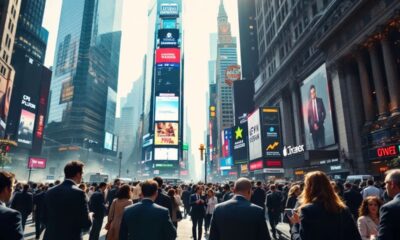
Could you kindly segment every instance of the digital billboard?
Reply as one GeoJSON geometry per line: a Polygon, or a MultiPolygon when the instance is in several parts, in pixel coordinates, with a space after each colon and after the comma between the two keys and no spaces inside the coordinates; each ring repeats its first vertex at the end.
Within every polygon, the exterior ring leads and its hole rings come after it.
{"type": "Polygon", "coordinates": [[[174,48],[178,47],[179,34],[179,30],[177,29],[162,29],[158,30],[158,36],[160,43],[160,48],[174,48]]]}
{"type": "Polygon", "coordinates": [[[174,93],[178,94],[180,89],[180,65],[175,63],[166,63],[162,64],[157,64],[156,67],[155,84],[156,90],[156,94],[159,93],[174,93]]]}
{"type": "Polygon", "coordinates": [[[176,27],[176,19],[164,19],[162,23],[163,24],[163,28],[166,29],[175,29],[176,27]]]}
{"type": "Polygon", "coordinates": [[[308,150],[318,149],[335,144],[335,141],[333,125],[331,104],[329,95],[329,91],[326,68],[325,64],[323,64],[302,82],[301,90],[302,106],[306,148],[308,150]]]}
{"type": "Polygon", "coordinates": [[[168,96],[157,96],[156,98],[155,113],[155,120],[158,121],[178,121],[179,119],[179,97],[175,96],[170,96],[166,95],[168,96]]]}
{"type": "Polygon", "coordinates": [[[179,7],[177,3],[163,3],[160,5],[159,14],[161,18],[166,17],[178,17],[179,15],[179,7]]]}
{"type": "Polygon", "coordinates": [[[29,157],[28,164],[28,168],[33,169],[45,169],[46,167],[46,165],[47,159],[43,158],[29,157]]]}
{"type": "Polygon", "coordinates": [[[5,79],[3,77],[0,82],[0,132],[3,136],[6,126],[6,125],[9,109],[11,97],[12,86],[12,82],[10,81],[11,85],[7,83],[10,82],[5,79]]]}
{"type": "Polygon", "coordinates": [[[178,159],[178,149],[176,148],[154,148],[154,160],[170,160],[177,161],[178,159]]]}
{"type": "Polygon", "coordinates": [[[112,151],[113,147],[113,135],[111,133],[107,132],[105,132],[104,144],[104,148],[108,150],[112,151]]]}
{"type": "Polygon", "coordinates": [[[155,125],[155,145],[178,145],[178,123],[168,122],[157,122],[155,125]]]}
{"type": "Polygon", "coordinates": [[[23,109],[22,108],[21,113],[20,120],[18,130],[18,142],[24,144],[28,146],[32,145],[34,126],[35,118],[35,114],[23,109]]]}
{"type": "Polygon", "coordinates": [[[248,123],[247,121],[248,127],[248,131],[249,151],[249,160],[254,160],[262,157],[262,140],[261,136],[260,117],[260,112],[258,108],[257,110],[252,113],[248,118],[248,123]]]}
{"type": "Polygon", "coordinates": [[[220,170],[230,170],[232,165],[233,165],[233,162],[232,157],[227,157],[225,158],[221,158],[220,161],[220,170]]]}
{"type": "Polygon", "coordinates": [[[245,163],[248,161],[248,133],[247,124],[242,124],[235,126],[233,129],[233,138],[232,143],[234,165],[245,163]]]}
{"type": "Polygon", "coordinates": [[[268,159],[271,158],[281,158],[281,152],[282,146],[280,134],[280,117],[279,108],[275,107],[263,107],[262,110],[262,129],[263,135],[262,133],[263,143],[263,156],[268,159]]]}
{"type": "Polygon", "coordinates": [[[118,136],[114,135],[113,142],[113,147],[112,151],[117,152],[118,148],[118,136]]]}
{"type": "Polygon", "coordinates": [[[176,48],[161,48],[156,50],[156,64],[161,63],[180,63],[180,49],[176,48]]]}
{"type": "Polygon", "coordinates": [[[241,78],[241,69],[239,65],[230,65],[232,66],[228,66],[225,71],[225,82],[228,86],[232,86],[234,81],[240,80],[241,78]]]}
{"type": "Polygon", "coordinates": [[[223,158],[224,157],[228,157],[232,155],[231,145],[232,137],[232,132],[231,128],[228,128],[221,131],[221,143],[222,149],[221,149],[223,158]]]}
{"type": "Polygon", "coordinates": [[[249,167],[250,171],[258,170],[263,169],[264,166],[263,161],[264,160],[256,160],[258,161],[254,161],[249,163],[249,167]]]}
{"type": "Polygon", "coordinates": [[[235,81],[233,84],[233,95],[235,119],[235,123],[237,124],[246,122],[248,114],[252,112],[254,109],[255,104],[253,99],[254,93],[254,84],[252,81],[246,80],[241,80],[239,81],[235,81]]]}

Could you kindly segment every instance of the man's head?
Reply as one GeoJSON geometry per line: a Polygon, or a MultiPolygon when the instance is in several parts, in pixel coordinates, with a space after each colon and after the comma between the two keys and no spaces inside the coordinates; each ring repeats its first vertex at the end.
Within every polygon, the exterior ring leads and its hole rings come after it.
{"type": "Polygon", "coordinates": [[[316,94],[316,90],[315,85],[311,85],[310,88],[310,97],[311,99],[315,99],[317,95],[316,94]]]}
{"type": "Polygon", "coordinates": [[[276,185],[275,184],[271,184],[270,186],[270,190],[273,192],[276,191],[276,185]]]}
{"type": "Polygon", "coordinates": [[[262,186],[262,182],[261,181],[257,181],[256,185],[257,187],[261,187],[262,186]]]}
{"type": "Polygon", "coordinates": [[[367,184],[368,186],[372,186],[374,183],[375,182],[371,179],[369,179],[368,181],[367,179],[367,184]]]}
{"type": "Polygon", "coordinates": [[[71,179],[77,184],[81,183],[82,182],[83,174],[83,169],[84,165],[82,162],[78,161],[72,161],[68,163],[67,164],[64,169],[65,178],[70,179],[71,179]]]}
{"type": "Polygon", "coordinates": [[[252,199],[251,198],[251,195],[252,185],[250,180],[246,178],[240,178],[235,182],[234,187],[234,192],[235,194],[239,194],[243,196],[248,200],[252,199]]]}
{"type": "Polygon", "coordinates": [[[350,182],[346,182],[344,185],[345,189],[348,190],[352,188],[352,184],[350,182]]]}
{"type": "Polygon", "coordinates": [[[225,184],[224,187],[225,192],[226,191],[230,191],[231,189],[229,184],[225,184]]]}
{"type": "Polygon", "coordinates": [[[141,184],[141,191],[144,198],[149,198],[153,200],[154,202],[157,197],[158,193],[158,183],[154,180],[147,180],[142,183],[141,184]]]}
{"type": "Polygon", "coordinates": [[[400,169],[396,169],[388,171],[386,176],[385,181],[387,192],[389,196],[389,197],[393,198],[398,194],[400,193],[400,169]]]}
{"type": "Polygon", "coordinates": [[[98,189],[102,192],[104,192],[105,191],[107,187],[107,183],[103,182],[101,182],[98,187],[98,189]]]}
{"type": "Polygon", "coordinates": [[[23,191],[26,192],[29,190],[29,185],[28,184],[24,184],[23,187],[23,191]]]}
{"type": "Polygon", "coordinates": [[[157,182],[158,186],[158,188],[160,188],[161,189],[163,185],[163,179],[160,177],[154,177],[153,180],[157,182]]]}
{"type": "Polygon", "coordinates": [[[15,182],[15,175],[12,173],[4,171],[0,171],[0,200],[6,203],[9,202],[10,199],[12,195],[14,182],[15,182]]]}
{"type": "Polygon", "coordinates": [[[114,185],[113,183],[114,187],[118,187],[122,184],[121,183],[120,179],[116,178],[114,181],[114,185]]]}

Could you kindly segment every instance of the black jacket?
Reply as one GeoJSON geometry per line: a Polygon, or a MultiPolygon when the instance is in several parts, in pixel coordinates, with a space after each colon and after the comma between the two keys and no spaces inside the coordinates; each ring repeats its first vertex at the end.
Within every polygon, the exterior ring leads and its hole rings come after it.
{"type": "Polygon", "coordinates": [[[188,207],[190,204],[190,197],[191,193],[187,190],[186,190],[182,192],[182,201],[185,207],[188,207]]]}
{"type": "Polygon", "coordinates": [[[281,212],[282,208],[282,204],[283,198],[282,193],[278,191],[274,191],[276,192],[271,192],[271,193],[267,195],[267,201],[266,205],[268,209],[268,212],[272,212],[276,213],[281,212]]]}
{"type": "Polygon", "coordinates": [[[286,202],[285,208],[295,209],[294,208],[296,207],[297,199],[298,197],[294,195],[290,197],[289,197],[286,202]]]}
{"type": "Polygon", "coordinates": [[[20,212],[22,216],[29,216],[33,209],[33,197],[32,193],[26,191],[22,191],[15,194],[11,203],[11,208],[16,210],[20,212]]]}
{"type": "Polygon", "coordinates": [[[265,214],[262,208],[249,202],[248,200],[241,196],[235,195],[232,199],[220,204],[218,204],[214,212],[211,224],[210,235],[209,240],[242,240],[246,239],[257,240],[271,240],[265,218],[265,214]]]}
{"type": "Polygon", "coordinates": [[[163,192],[160,188],[158,191],[158,195],[156,201],[155,199],[155,203],[159,205],[168,209],[169,211],[169,215],[172,216],[172,201],[170,197],[164,193],[163,192]]]}
{"type": "Polygon", "coordinates": [[[176,230],[172,223],[170,218],[168,209],[158,205],[154,203],[148,199],[143,199],[142,202],[137,203],[131,206],[125,208],[121,224],[119,236],[121,240],[172,240],[177,238],[176,230]]]}
{"type": "Polygon", "coordinates": [[[35,195],[33,199],[33,203],[36,207],[35,213],[36,217],[36,219],[42,222],[44,217],[43,215],[44,211],[44,206],[45,208],[44,202],[45,196],[45,192],[41,192],[35,195]]]}
{"type": "Polygon", "coordinates": [[[22,227],[22,221],[21,214],[17,211],[6,207],[0,204],[0,240],[8,240],[12,239],[15,240],[23,240],[24,238],[22,227]]]}
{"type": "Polygon", "coordinates": [[[265,208],[266,193],[264,189],[257,187],[254,191],[251,198],[251,202],[257,205],[258,206],[262,207],[264,210],[265,208]]]}
{"type": "Polygon", "coordinates": [[[234,194],[233,193],[229,191],[230,192],[225,192],[223,196],[222,201],[223,202],[230,200],[233,196],[234,194]]]}
{"type": "Polygon", "coordinates": [[[345,191],[343,195],[343,198],[347,206],[355,219],[359,218],[358,217],[358,210],[361,205],[363,199],[361,193],[356,191],[352,189],[345,191]]]}
{"type": "Polygon", "coordinates": [[[90,212],[92,212],[94,213],[94,217],[99,218],[103,218],[106,212],[105,201],[103,192],[97,191],[95,192],[94,192],[90,198],[89,202],[89,206],[90,212]]]}
{"type": "Polygon", "coordinates": [[[292,230],[292,240],[297,240],[361,240],[360,234],[348,208],[343,210],[337,214],[328,213],[321,203],[314,203],[306,206],[301,209],[300,218],[300,224],[293,225],[292,230]]]}
{"type": "Polygon", "coordinates": [[[106,199],[107,197],[107,201],[109,208],[110,208],[113,201],[116,197],[116,193],[118,192],[119,188],[115,187],[114,187],[108,191],[107,195],[106,199]]]}
{"type": "Polygon", "coordinates": [[[383,206],[380,210],[380,222],[378,239],[381,240],[395,240],[400,239],[400,194],[398,194],[393,200],[384,205],[383,206]]]}
{"type": "Polygon", "coordinates": [[[194,218],[204,217],[206,212],[206,201],[204,197],[200,196],[200,199],[203,200],[203,203],[199,203],[199,204],[196,203],[197,199],[196,194],[192,194],[190,198],[190,202],[191,210],[190,215],[194,218]]]}
{"type": "Polygon", "coordinates": [[[48,190],[45,195],[44,222],[46,226],[46,229],[44,237],[45,240],[78,240],[82,239],[82,232],[90,230],[91,222],[89,215],[88,206],[85,193],[80,189],[70,180],[65,180],[63,183],[48,190]]]}

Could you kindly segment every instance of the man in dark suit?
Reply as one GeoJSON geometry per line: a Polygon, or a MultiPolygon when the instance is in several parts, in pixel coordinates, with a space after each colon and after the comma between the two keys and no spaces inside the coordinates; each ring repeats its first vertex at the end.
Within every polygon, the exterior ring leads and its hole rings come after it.
{"type": "Polygon", "coordinates": [[[192,231],[193,239],[196,240],[201,240],[202,236],[202,231],[203,221],[205,216],[206,210],[205,200],[201,194],[202,192],[202,186],[196,185],[194,185],[194,187],[195,193],[191,195],[190,201],[191,211],[190,216],[191,214],[192,224],[192,231]],[[195,234],[198,233],[198,235],[195,234]]]}
{"type": "Polygon", "coordinates": [[[14,174],[4,171],[0,171],[0,229],[0,240],[7,240],[11,239],[16,240],[23,240],[24,238],[22,227],[22,221],[21,214],[17,211],[10,208],[6,207],[6,203],[9,202],[12,195],[14,182],[15,178],[14,174]]]}
{"type": "Polygon", "coordinates": [[[266,193],[264,189],[262,189],[262,185],[261,181],[258,181],[256,184],[257,186],[253,193],[251,197],[251,202],[258,206],[262,207],[265,212],[265,207],[266,193]]]}
{"type": "Polygon", "coordinates": [[[352,214],[354,220],[357,220],[358,218],[358,211],[361,205],[363,199],[361,194],[360,192],[355,190],[355,186],[352,184],[348,182],[346,182],[345,185],[345,190],[343,196],[343,198],[347,206],[352,214]]]}
{"type": "Polygon", "coordinates": [[[388,173],[385,179],[386,189],[388,194],[393,200],[387,203],[381,207],[380,212],[380,222],[379,229],[378,240],[391,240],[400,239],[400,169],[396,169],[388,172],[388,173]]]}
{"type": "Polygon", "coordinates": [[[186,217],[190,210],[190,196],[191,194],[187,186],[186,187],[185,185],[184,190],[182,193],[182,200],[184,207],[184,217],[186,217]]]}
{"type": "Polygon", "coordinates": [[[314,149],[318,149],[325,146],[325,138],[324,121],[326,117],[326,113],[324,105],[322,98],[317,97],[316,89],[314,85],[311,85],[310,90],[310,99],[308,103],[308,123],[313,142],[314,149]]]}
{"type": "Polygon", "coordinates": [[[142,183],[141,188],[143,197],[142,201],[126,208],[124,212],[121,224],[119,236],[121,240],[173,240],[177,238],[176,230],[170,218],[168,209],[154,203],[155,200],[158,194],[158,185],[156,181],[152,180],[148,180],[142,183]]]}
{"type": "Polygon", "coordinates": [[[116,194],[119,189],[119,188],[121,184],[120,178],[119,180],[118,178],[114,180],[114,183],[112,189],[107,192],[107,199],[108,207],[107,211],[109,211],[110,208],[113,201],[116,197],[116,194]]]}
{"type": "Polygon", "coordinates": [[[172,216],[172,201],[170,197],[166,194],[164,193],[162,189],[163,183],[163,179],[160,177],[155,177],[153,180],[157,182],[158,186],[158,195],[155,201],[155,203],[159,205],[168,209],[169,211],[170,216],[172,216]]]}
{"type": "Polygon", "coordinates": [[[22,217],[22,226],[23,230],[25,229],[26,221],[28,217],[32,212],[33,208],[33,194],[28,191],[29,189],[29,185],[24,183],[23,187],[23,191],[15,194],[12,200],[11,205],[10,207],[20,212],[22,217]]]}
{"type": "Polygon", "coordinates": [[[233,193],[231,191],[231,186],[229,184],[225,184],[224,189],[224,194],[222,199],[222,203],[223,202],[230,200],[233,196],[233,193]]]}
{"type": "Polygon", "coordinates": [[[45,240],[51,240],[55,239],[60,240],[78,240],[82,239],[83,232],[88,231],[91,225],[91,221],[89,216],[88,205],[85,193],[76,186],[82,181],[83,170],[84,164],[79,161],[71,161],[64,167],[65,178],[64,182],[48,190],[45,195],[45,207],[44,222],[46,226],[44,237],[45,240]]]}
{"type": "Polygon", "coordinates": [[[270,184],[270,191],[272,192],[267,195],[267,203],[266,205],[268,209],[268,216],[271,228],[271,229],[274,239],[277,239],[276,232],[276,226],[279,222],[282,208],[282,196],[281,192],[277,191],[276,187],[273,183],[271,186],[270,184]]]}
{"type": "Polygon", "coordinates": [[[100,183],[98,188],[96,192],[94,192],[90,198],[89,203],[89,210],[94,213],[93,216],[93,225],[91,229],[90,234],[89,240],[98,240],[106,211],[105,202],[105,198],[104,193],[107,186],[106,182],[101,182],[103,183],[100,183]]]}
{"type": "Polygon", "coordinates": [[[42,186],[41,191],[41,192],[35,195],[33,199],[33,203],[35,208],[35,213],[34,211],[35,217],[35,227],[36,239],[39,239],[41,234],[44,229],[43,219],[44,205],[44,200],[45,194],[47,190],[47,186],[42,186]]]}
{"type": "Polygon", "coordinates": [[[223,240],[227,239],[232,240],[241,240],[245,239],[258,240],[270,240],[270,236],[268,230],[263,209],[260,207],[250,202],[251,196],[251,190],[252,186],[250,181],[245,178],[239,178],[234,185],[234,191],[235,195],[232,199],[217,205],[212,218],[209,240],[223,240]]]}

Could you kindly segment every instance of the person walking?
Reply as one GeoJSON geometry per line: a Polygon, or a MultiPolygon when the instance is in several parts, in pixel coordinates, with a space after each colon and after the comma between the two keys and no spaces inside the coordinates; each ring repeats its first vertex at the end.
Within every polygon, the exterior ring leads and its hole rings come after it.
{"type": "Polygon", "coordinates": [[[259,180],[256,184],[257,187],[256,188],[253,193],[251,198],[251,202],[261,207],[265,210],[266,193],[264,189],[262,189],[262,182],[260,181],[259,180]]]}
{"type": "Polygon", "coordinates": [[[378,234],[379,218],[379,210],[382,205],[382,201],[377,197],[374,196],[370,196],[363,200],[361,205],[359,209],[359,216],[360,216],[357,221],[357,223],[358,229],[362,238],[362,240],[368,240],[375,239],[375,236],[376,238],[378,234]]]}
{"type": "Polygon", "coordinates": [[[211,221],[215,208],[218,203],[218,200],[213,190],[211,189],[210,188],[207,192],[206,206],[205,225],[205,233],[207,236],[211,221]]]}
{"type": "Polygon", "coordinates": [[[276,225],[279,223],[282,206],[282,194],[276,189],[276,185],[272,184],[271,183],[270,188],[271,194],[270,192],[267,196],[267,201],[266,205],[268,210],[268,215],[269,221],[271,228],[272,235],[274,239],[277,239],[276,232],[276,225]]]}
{"type": "Polygon", "coordinates": [[[177,229],[178,225],[178,221],[182,220],[181,219],[181,215],[179,216],[178,216],[180,212],[179,205],[179,204],[176,198],[176,193],[174,189],[169,189],[168,191],[168,195],[171,199],[172,203],[172,212],[171,219],[176,229],[177,229]]]}
{"type": "Polygon", "coordinates": [[[399,219],[400,213],[400,169],[395,169],[397,170],[392,170],[388,172],[385,179],[386,189],[389,197],[393,199],[381,207],[380,211],[380,222],[379,229],[378,240],[391,240],[400,239],[400,223],[399,219]]]}
{"type": "Polygon", "coordinates": [[[170,216],[172,216],[172,201],[170,197],[166,194],[164,193],[162,189],[163,183],[163,179],[160,177],[156,177],[152,179],[157,182],[158,186],[158,194],[156,199],[155,202],[157,204],[168,209],[169,211],[170,216]]]}
{"type": "MultiPolygon", "coordinates": [[[[286,209],[295,209],[298,201],[298,198],[301,193],[301,189],[299,185],[294,185],[289,189],[288,196],[285,206],[286,209]]],[[[284,222],[289,224],[291,229],[292,225],[289,220],[288,216],[285,213],[284,218],[284,222]]]]}
{"type": "Polygon", "coordinates": [[[116,240],[120,239],[120,229],[121,223],[125,208],[133,204],[133,203],[131,199],[132,192],[131,194],[131,189],[129,185],[123,184],[119,189],[115,196],[116,197],[111,204],[107,223],[106,228],[108,231],[107,236],[107,240],[116,240]]]}
{"type": "Polygon", "coordinates": [[[186,218],[190,211],[190,198],[191,194],[189,190],[189,188],[188,186],[184,186],[184,189],[182,193],[182,200],[184,208],[184,217],[186,218]]]}
{"type": "Polygon", "coordinates": [[[100,235],[100,233],[103,223],[104,217],[106,213],[105,198],[105,191],[107,187],[107,183],[103,182],[101,182],[98,187],[97,191],[92,194],[90,198],[89,205],[90,212],[93,212],[93,225],[90,232],[89,240],[98,240],[100,235]]]}
{"type": "Polygon", "coordinates": [[[202,195],[202,186],[194,185],[193,188],[195,192],[196,193],[192,194],[190,199],[191,213],[190,212],[192,223],[192,235],[194,240],[201,240],[202,236],[202,230],[203,222],[205,215],[206,206],[205,205],[205,200],[202,195]]]}
{"type": "Polygon", "coordinates": [[[32,193],[29,192],[29,185],[24,183],[22,192],[17,193],[15,194],[10,206],[11,208],[16,210],[20,212],[22,217],[22,226],[23,230],[25,229],[26,221],[28,217],[32,212],[33,208],[33,197],[32,193]]]}
{"type": "Polygon", "coordinates": [[[234,194],[233,198],[216,206],[211,222],[211,226],[209,240],[223,240],[227,239],[232,240],[241,240],[245,239],[258,240],[271,240],[265,218],[265,214],[262,208],[250,202],[252,185],[249,179],[243,178],[239,178],[234,185],[234,194]]]}
{"type": "Polygon", "coordinates": [[[231,186],[229,184],[225,184],[224,189],[224,193],[222,198],[222,202],[224,202],[230,200],[233,196],[233,194],[231,190],[231,186]]]}
{"type": "Polygon", "coordinates": [[[367,182],[367,184],[368,186],[361,191],[363,199],[365,199],[369,196],[375,196],[379,198],[381,194],[381,190],[378,188],[374,186],[374,181],[371,179],[370,178],[367,182]]]}
{"type": "Polygon", "coordinates": [[[0,232],[0,240],[24,240],[24,235],[22,227],[22,220],[21,213],[13,209],[7,207],[6,205],[10,200],[13,194],[15,178],[15,175],[9,172],[4,171],[0,171],[0,232]]]}
{"type": "Polygon", "coordinates": [[[142,183],[141,188],[143,197],[142,201],[126,208],[123,215],[121,225],[119,237],[120,240],[173,240],[177,238],[176,230],[169,215],[169,210],[155,203],[158,193],[158,185],[156,181],[152,180],[147,180],[142,183]]]}
{"type": "Polygon", "coordinates": [[[84,164],[79,161],[71,161],[64,167],[65,180],[60,184],[48,190],[45,195],[44,221],[46,228],[44,236],[44,240],[81,240],[83,233],[88,231],[92,224],[91,220],[89,216],[88,204],[85,193],[80,189],[77,186],[82,180],[84,164]]]}
{"type": "Polygon", "coordinates": [[[298,209],[299,213],[294,213],[293,217],[289,218],[293,226],[291,230],[293,240],[361,240],[360,234],[349,210],[332,187],[326,174],[320,171],[306,173],[304,183],[305,181],[304,189],[299,198],[300,205],[298,209]]]}
{"type": "Polygon", "coordinates": [[[39,239],[41,234],[45,227],[45,226],[43,222],[44,204],[45,194],[48,188],[47,186],[42,186],[42,191],[34,196],[33,201],[33,203],[35,207],[35,235],[36,233],[35,239],[39,239]]]}
{"type": "Polygon", "coordinates": [[[345,202],[345,203],[349,209],[352,214],[352,215],[355,220],[359,218],[358,217],[359,209],[363,200],[363,198],[360,192],[356,190],[356,186],[348,182],[346,182],[344,186],[345,188],[344,194],[343,195],[343,199],[345,202]]]}
{"type": "Polygon", "coordinates": [[[106,195],[107,201],[107,205],[108,207],[107,212],[109,212],[112,203],[116,197],[116,195],[120,187],[121,183],[120,178],[119,180],[118,178],[114,180],[112,188],[107,192],[107,197],[106,195]]]}

